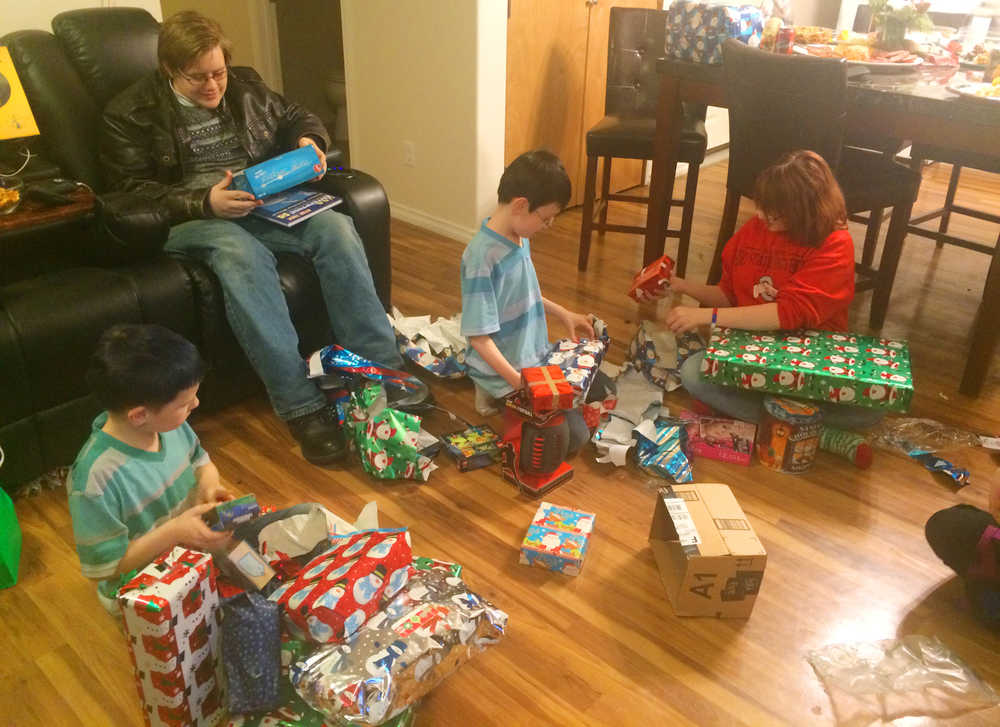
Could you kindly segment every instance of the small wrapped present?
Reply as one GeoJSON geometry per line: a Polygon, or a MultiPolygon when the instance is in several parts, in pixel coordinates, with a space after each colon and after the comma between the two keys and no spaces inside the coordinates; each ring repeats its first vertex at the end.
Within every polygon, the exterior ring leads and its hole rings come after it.
{"type": "Polygon", "coordinates": [[[119,589],[118,598],[146,723],[151,727],[171,727],[177,724],[212,727],[221,723],[224,715],[220,630],[218,625],[219,601],[214,569],[210,555],[175,546],[171,551],[160,556],[119,589]]]}
{"type": "Polygon", "coordinates": [[[227,681],[229,709],[233,714],[268,710],[279,706],[281,606],[256,593],[243,593],[225,600],[222,604],[222,659],[227,681]]]}
{"type": "Polygon", "coordinates": [[[489,425],[477,425],[458,431],[442,435],[441,440],[448,454],[455,459],[459,471],[463,472],[489,466],[501,460],[498,446],[499,436],[489,425]]]}
{"type": "Polygon", "coordinates": [[[669,280],[674,267],[674,261],[668,255],[664,256],[643,268],[634,277],[627,295],[639,302],[653,300],[660,297],[669,290],[669,280]]]}
{"type": "Polygon", "coordinates": [[[574,407],[575,392],[559,367],[554,365],[535,367],[525,367],[521,372],[523,386],[529,405],[534,412],[541,413],[561,409],[570,409],[574,407]]]}
{"type": "Polygon", "coordinates": [[[299,695],[312,707],[339,724],[373,727],[395,718],[478,652],[498,642],[506,629],[507,615],[469,590],[450,565],[435,565],[426,570],[414,568],[409,583],[346,644],[324,646],[293,665],[291,681],[299,695]]]}
{"type": "Polygon", "coordinates": [[[596,374],[606,354],[610,341],[605,324],[596,318],[593,324],[597,337],[592,339],[563,339],[557,342],[543,363],[547,366],[555,365],[559,367],[576,394],[572,406],[579,406],[585,402],[596,374]]]}
{"type": "Polygon", "coordinates": [[[387,314],[395,332],[399,350],[402,355],[435,376],[446,379],[464,378],[467,368],[465,362],[468,341],[460,334],[460,313],[448,320],[440,317],[432,323],[431,316],[405,316],[394,306],[391,315],[387,314]]]}
{"type": "Polygon", "coordinates": [[[568,575],[578,575],[582,567],[596,516],[592,513],[583,512],[557,506],[543,501],[537,510],[520,548],[520,564],[533,565],[568,575]]]}
{"type": "Polygon", "coordinates": [[[314,641],[325,643],[342,639],[357,631],[378,608],[382,597],[390,598],[407,584],[412,556],[408,532],[404,530],[377,530],[330,537],[331,549],[306,564],[294,579],[282,585],[270,594],[269,599],[285,607],[287,618],[314,641]]]}
{"type": "Polygon", "coordinates": [[[411,479],[426,481],[436,467],[430,459],[419,452],[427,446],[421,437],[421,421],[420,417],[386,407],[385,393],[380,384],[369,384],[352,395],[352,404],[345,422],[345,430],[352,440],[361,458],[362,465],[366,472],[379,479],[411,479]]]}
{"type": "Polygon", "coordinates": [[[666,50],[669,57],[692,62],[717,64],[722,62],[722,46],[726,39],[735,38],[753,47],[759,46],[763,32],[763,15],[760,8],[747,5],[740,7],[677,0],[668,8],[666,50]]]}
{"type": "Polygon", "coordinates": [[[913,395],[913,384],[908,347],[905,341],[842,333],[812,330],[765,333],[726,328],[714,331],[707,349],[701,372],[702,377],[720,385],[795,396],[801,398],[904,412],[908,409],[913,395]]]}

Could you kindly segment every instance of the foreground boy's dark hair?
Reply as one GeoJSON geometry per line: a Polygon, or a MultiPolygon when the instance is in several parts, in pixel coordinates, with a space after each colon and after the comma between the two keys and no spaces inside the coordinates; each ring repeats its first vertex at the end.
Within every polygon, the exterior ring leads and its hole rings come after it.
{"type": "Polygon", "coordinates": [[[119,324],[107,329],[99,339],[86,375],[87,383],[103,407],[112,412],[122,412],[136,406],[161,407],[175,398],[178,393],[200,383],[204,376],[205,369],[203,361],[196,347],[184,337],[163,326],[152,324],[119,324]]]}
{"type": "Polygon", "coordinates": [[[568,204],[571,194],[571,182],[559,157],[547,150],[536,150],[521,154],[507,167],[501,177],[498,189],[498,199],[500,203],[505,204],[518,197],[525,197],[529,203],[529,212],[555,202],[562,209],[568,204]]]}
{"type": "Polygon", "coordinates": [[[784,222],[788,236],[798,243],[810,247],[818,247],[835,229],[846,229],[847,219],[844,197],[839,185],[825,160],[813,151],[797,150],[783,155],[775,164],[761,172],[755,181],[754,198],[756,205],[765,215],[780,218],[784,222]]]}

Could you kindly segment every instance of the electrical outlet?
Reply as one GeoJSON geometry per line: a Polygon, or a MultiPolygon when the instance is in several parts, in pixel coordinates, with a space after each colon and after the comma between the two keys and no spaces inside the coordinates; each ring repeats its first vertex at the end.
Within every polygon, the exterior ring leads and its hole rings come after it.
{"type": "Polygon", "coordinates": [[[415,155],[415,144],[411,141],[403,141],[403,163],[405,166],[414,167],[416,166],[415,155]]]}

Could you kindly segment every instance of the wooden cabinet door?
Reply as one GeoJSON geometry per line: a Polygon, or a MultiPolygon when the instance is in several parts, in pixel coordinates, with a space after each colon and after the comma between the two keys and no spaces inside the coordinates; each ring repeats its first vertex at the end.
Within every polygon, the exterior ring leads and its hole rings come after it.
{"type": "Polygon", "coordinates": [[[578,204],[581,196],[576,180],[586,163],[581,157],[580,140],[583,136],[582,115],[588,45],[589,6],[585,0],[510,0],[507,33],[506,124],[505,135],[505,165],[525,151],[545,147],[560,156],[574,184],[570,205],[578,204]]]}
{"type": "MultiPolygon", "coordinates": [[[[585,132],[603,117],[607,64],[609,16],[611,6],[656,8],[657,0],[510,0],[507,34],[505,165],[525,151],[537,148],[547,148],[560,156],[573,183],[571,206],[581,203],[586,165],[585,132]]],[[[640,184],[641,161],[617,160],[613,166],[612,189],[618,190],[640,184]]]]}

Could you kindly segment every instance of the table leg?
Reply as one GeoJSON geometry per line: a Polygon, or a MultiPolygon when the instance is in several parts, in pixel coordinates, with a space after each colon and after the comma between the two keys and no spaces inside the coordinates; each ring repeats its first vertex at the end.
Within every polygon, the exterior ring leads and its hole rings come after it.
{"type": "MultiPolygon", "coordinates": [[[[997,321],[1000,316],[1000,258],[1000,248],[996,249],[993,256],[986,281],[982,300],[973,326],[972,341],[959,389],[961,393],[971,396],[976,396],[980,393],[989,369],[998,335],[997,321]]],[[[1000,245],[1000,236],[996,244],[1000,245]]]]}
{"type": "Polygon", "coordinates": [[[652,166],[644,252],[644,266],[664,255],[665,234],[670,201],[673,193],[673,175],[669,171],[676,168],[678,147],[681,128],[682,109],[679,98],[679,79],[665,74],[661,76],[661,85],[657,111],[657,121],[652,166]]]}

